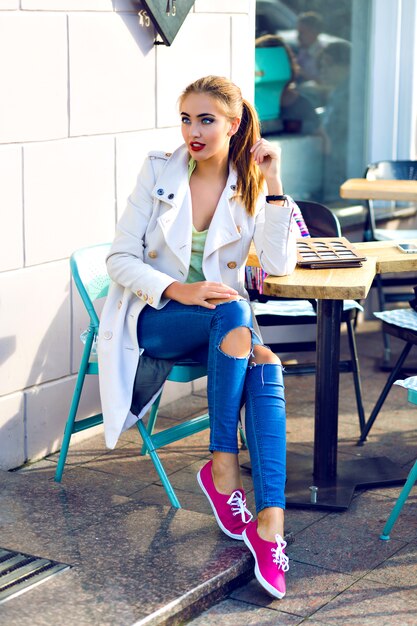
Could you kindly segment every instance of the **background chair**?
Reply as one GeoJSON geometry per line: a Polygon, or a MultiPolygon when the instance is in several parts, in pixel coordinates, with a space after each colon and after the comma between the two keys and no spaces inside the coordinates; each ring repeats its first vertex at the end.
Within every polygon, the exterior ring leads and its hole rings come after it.
{"type": "MultiPolygon", "coordinates": [[[[390,533],[397,519],[408,496],[414,484],[417,480],[417,461],[416,461],[409,473],[405,484],[402,489],[398,498],[380,536],[381,539],[386,541],[390,539],[390,533]]],[[[408,401],[414,404],[417,404],[417,389],[413,388],[408,388],[408,401]]],[[[409,382],[412,379],[408,379],[409,382]]]]}
{"type": "Polygon", "coordinates": [[[282,124],[279,120],[281,95],[292,75],[291,66],[287,51],[282,47],[269,47],[265,48],[255,48],[255,104],[263,129],[271,131],[276,130],[281,130],[282,124]]]}
{"type": "MultiPolygon", "coordinates": [[[[72,435],[102,423],[103,419],[102,413],[78,420],[76,416],[86,375],[98,375],[98,366],[95,348],[99,327],[99,318],[93,304],[96,300],[107,295],[110,282],[107,272],[105,260],[111,244],[103,244],[78,250],[71,256],[70,263],[73,278],[90,318],[88,330],[84,334],[85,344],[67,421],[55,476],[55,481],[61,481],[70,442],[72,435]]],[[[158,474],[172,506],[181,508],[180,504],[157,452],[159,448],[192,435],[209,427],[209,418],[207,413],[154,434],[154,430],[162,391],[158,398],[154,401],[146,428],[141,418],[136,424],[143,441],[142,454],[149,453],[158,474]]],[[[202,364],[187,360],[174,365],[167,379],[176,382],[189,382],[207,375],[206,367],[202,364]]]]}
{"type": "MultiPolygon", "coordinates": [[[[256,299],[261,304],[253,303],[255,314],[260,328],[293,326],[298,325],[316,325],[317,319],[315,312],[315,301],[293,301],[297,309],[297,315],[285,315],[285,309],[292,304],[288,299],[270,298],[262,295],[255,291],[249,290],[252,299],[256,299]],[[271,312],[266,312],[269,308],[271,312]],[[305,311],[303,315],[303,306],[305,311]]],[[[361,390],[360,373],[355,337],[354,327],[358,312],[361,308],[355,302],[344,303],[344,309],[342,315],[342,322],[346,323],[351,360],[340,360],[339,365],[339,372],[352,372],[353,378],[360,429],[364,429],[365,421],[361,390]]],[[[341,231],[338,219],[328,207],[318,203],[306,201],[297,201],[311,236],[318,237],[341,237],[341,231]]],[[[274,352],[281,353],[316,350],[316,340],[304,342],[292,340],[288,343],[281,340],[277,343],[265,340],[274,352]]],[[[310,374],[315,373],[315,363],[305,364],[285,364],[285,375],[298,374],[310,374]]]]}
{"type": "MultiPolygon", "coordinates": [[[[412,238],[417,238],[417,228],[412,230],[377,227],[376,222],[396,218],[403,218],[415,216],[417,207],[416,203],[394,202],[386,202],[370,200],[366,202],[367,214],[364,232],[364,241],[381,241],[388,240],[400,242],[412,238]]],[[[364,177],[370,180],[388,179],[411,180],[417,180],[417,160],[404,160],[398,161],[386,160],[369,164],[365,172],[364,177]]],[[[387,303],[396,303],[410,300],[412,296],[406,292],[399,290],[399,288],[415,284],[415,278],[406,275],[384,276],[377,275],[374,282],[378,294],[379,310],[385,310],[387,303]],[[394,288],[388,292],[387,288],[394,288]]],[[[391,353],[389,335],[383,331],[384,347],[384,364],[389,364],[391,353]]]]}
{"type": "Polygon", "coordinates": [[[413,345],[417,345],[417,313],[410,308],[397,310],[387,311],[374,314],[382,320],[382,329],[384,333],[398,338],[406,343],[396,363],[393,368],[381,393],[371,413],[369,418],[362,429],[358,445],[363,445],[377,417],[394,382],[401,377],[399,374],[404,364],[413,345]]]}

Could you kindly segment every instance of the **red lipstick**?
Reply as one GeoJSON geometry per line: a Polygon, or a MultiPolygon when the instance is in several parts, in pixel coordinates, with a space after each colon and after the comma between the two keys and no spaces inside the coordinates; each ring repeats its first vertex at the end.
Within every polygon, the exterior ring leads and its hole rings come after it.
{"type": "Polygon", "coordinates": [[[205,146],[206,145],[198,142],[191,142],[190,145],[190,147],[192,151],[201,151],[205,146]]]}

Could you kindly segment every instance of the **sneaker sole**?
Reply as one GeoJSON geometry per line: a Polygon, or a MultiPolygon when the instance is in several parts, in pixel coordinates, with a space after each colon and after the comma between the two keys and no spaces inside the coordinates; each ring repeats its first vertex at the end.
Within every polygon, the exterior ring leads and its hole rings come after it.
{"type": "Polygon", "coordinates": [[[213,512],[218,525],[223,532],[229,537],[233,539],[243,541],[243,536],[231,533],[223,524],[218,516],[216,509],[203,483],[200,475],[201,469],[197,474],[197,480],[202,490],[206,496],[209,502],[213,512]]]}
{"type": "Polygon", "coordinates": [[[251,552],[254,558],[255,562],[255,567],[254,572],[257,579],[261,586],[273,597],[279,599],[283,599],[286,594],[279,591],[272,586],[262,575],[259,568],[256,553],[250,541],[246,535],[246,531],[243,531],[242,539],[251,552]]]}

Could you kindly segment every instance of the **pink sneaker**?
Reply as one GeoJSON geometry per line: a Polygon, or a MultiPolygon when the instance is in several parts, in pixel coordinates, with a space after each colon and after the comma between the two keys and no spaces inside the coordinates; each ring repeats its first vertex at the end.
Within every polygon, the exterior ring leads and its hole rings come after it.
{"type": "Polygon", "coordinates": [[[257,530],[257,521],[249,524],[243,532],[243,540],[254,556],[255,562],[255,575],[261,586],[273,596],[280,599],[284,597],[286,592],[285,577],[285,573],[289,568],[289,561],[287,555],[283,552],[287,544],[278,533],[275,537],[276,542],[272,542],[266,541],[259,537],[257,530]]]}
{"type": "Polygon", "coordinates": [[[197,479],[199,484],[209,501],[218,524],[222,531],[228,536],[235,539],[243,540],[242,533],[245,527],[251,520],[253,516],[246,507],[246,499],[244,490],[235,490],[230,496],[219,493],[215,488],[212,475],[212,461],[210,461],[197,473],[197,479]]]}

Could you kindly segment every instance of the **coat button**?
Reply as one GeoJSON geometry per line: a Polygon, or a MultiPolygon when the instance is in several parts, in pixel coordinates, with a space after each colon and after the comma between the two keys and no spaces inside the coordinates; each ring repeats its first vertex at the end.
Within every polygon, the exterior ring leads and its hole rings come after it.
{"type": "Polygon", "coordinates": [[[242,232],[242,226],[238,225],[237,226],[237,232],[240,233],[242,232]]]}
{"type": "Polygon", "coordinates": [[[231,185],[230,188],[231,190],[235,191],[236,189],[236,185],[231,185]]]}
{"type": "Polygon", "coordinates": [[[152,259],[153,259],[157,258],[158,254],[157,251],[153,250],[151,250],[150,252],[149,250],[148,257],[152,259]]]}
{"type": "Polygon", "coordinates": [[[119,310],[122,306],[122,301],[119,301],[117,307],[118,305],[118,308],[119,310]]]}
{"type": "Polygon", "coordinates": [[[113,335],[111,331],[106,331],[103,336],[104,336],[104,338],[108,340],[111,339],[113,335]]]}
{"type": "Polygon", "coordinates": [[[168,196],[168,199],[172,200],[174,198],[174,194],[172,193],[171,192],[168,196]]]}
{"type": "Polygon", "coordinates": [[[142,297],[143,293],[141,290],[138,290],[136,293],[136,294],[138,297],[142,297]]]}
{"type": "Polygon", "coordinates": [[[160,196],[162,196],[164,193],[164,189],[161,188],[157,190],[157,194],[160,196]]]}
{"type": "Polygon", "coordinates": [[[173,153],[167,152],[165,154],[166,157],[170,157],[172,154],[173,153]]]}
{"type": "Polygon", "coordinates": [[[146,301],[148,300],[148,294],[144,293],[146,294],[143,294],[143,300],[146,301]]]}
{"type": "Polygon", "coordinates": [[[235,269],[237,267],[237,263],[233,261],[228,263],[227,264],[228,268],[231,269],[235,269]]]}
{"type": "Polygon", "coordinates": [[[148,299],[148,303],[151,304],[152,304],[154,300],[152,296],[149,296],[148,299]]]}

